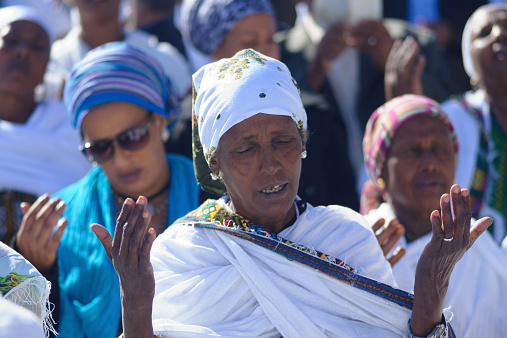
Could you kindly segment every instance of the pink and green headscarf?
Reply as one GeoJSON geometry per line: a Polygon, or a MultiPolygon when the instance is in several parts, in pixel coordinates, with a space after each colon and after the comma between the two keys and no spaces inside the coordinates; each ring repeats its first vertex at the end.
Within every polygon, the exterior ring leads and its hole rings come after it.
{"type": "Polygon", "coordinates": [[[457,164],[457,159],[459,147],[457,138],[453,126],[447,116],[438,103],[428,97],[416,95],[408,94],[390,100],[373,112],[367,124],[363,141],[363,147],[364,161],[371,179],[377,183],[388,156],[395,135],[398,128],[411,119],[424,116],[434,117],[443,122],[448,128],[451,134],[454,146],[454,151],[457,164]]]}

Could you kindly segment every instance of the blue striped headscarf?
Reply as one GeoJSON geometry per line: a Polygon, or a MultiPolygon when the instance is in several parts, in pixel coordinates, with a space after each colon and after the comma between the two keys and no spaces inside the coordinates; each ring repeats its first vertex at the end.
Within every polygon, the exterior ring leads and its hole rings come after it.
{"type": "Polygon", "coordinates": [[[207,55],[211,55],[219,46],[222,42],[225,36],[239,21],[248,16],[261,13],[265,13],[275,17],[275,12],[269,0],[190,0],[194,2],[191,7],[188,22],[188,29],[191,41],[198,50],[207,55]]]}
{"type": "Polygon", "coordinates": [[[167,118],[169,122],[169,129],[176,123],[181,111],[177,97],[169,79],[164,73],[160,64],[154,59],[142,50],[125,42],[111,42],[98,47],[92,50],[77,64],[73,68],[64,88],[63,99],[72,122],[76,129],[80,130],[83,118],[93,108],[111,102],[128,102],[167,118]]]}

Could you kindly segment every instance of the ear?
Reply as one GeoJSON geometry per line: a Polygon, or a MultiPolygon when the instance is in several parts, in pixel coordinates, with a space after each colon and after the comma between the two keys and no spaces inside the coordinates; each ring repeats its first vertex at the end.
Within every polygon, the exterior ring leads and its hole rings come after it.
{"type": "Polygon", "coordinates": [[[212,174],[219,176],[219,171],[220,173],[218,162],[217,156],[216,155],[210,159],[209,164],[210,169],[212,174]]]}

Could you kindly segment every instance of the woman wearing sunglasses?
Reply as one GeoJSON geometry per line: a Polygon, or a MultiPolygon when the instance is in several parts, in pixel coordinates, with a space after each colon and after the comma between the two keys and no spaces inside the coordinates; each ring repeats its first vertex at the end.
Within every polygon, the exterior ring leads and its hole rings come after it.
{"type": "Polygon", "coordinates": [[[126,197],[136,198],[141,195],[151,197],[149,209],[153,216],[151,223],[157,234],[162,233],[169,224],[197,206],[199,201],[199,189],[194,176],[192,162],[181,155],[166,154],[164,148],[164,135],[176,122],[179,115],[179,105],[170,83],[157,62],[139,49],[123,42],[114,42],[92,50],[73,70],[66,84],[64,99],[73,124],[81,133],[83,142],[81,149],[88,159],[97,164],[83,179],[57,194],[67,205],[64,215],[68,220],[68,225],[58,246],[58,238],[64,230],[57,229],[54,236],[48,240],[60,214],[48,212],[48,196],[41,197],[25,215],[24,224],[26,237],[18,236],[17,244],[25,256],[44,271],[52,270],[58,276],[59,296],[60,316],[57,329],[62,337],[116,337],[120,326],[121,311],[119,282],[114,269],[101,247],[100,242],[89,229],[90,223],[103,222],[113,234],[116,218],[126,197]],[[37,245],[39,240],[46,240],[46,245],[37,245]],[[50,255],[41,253],[50,251],[50,255]]]}

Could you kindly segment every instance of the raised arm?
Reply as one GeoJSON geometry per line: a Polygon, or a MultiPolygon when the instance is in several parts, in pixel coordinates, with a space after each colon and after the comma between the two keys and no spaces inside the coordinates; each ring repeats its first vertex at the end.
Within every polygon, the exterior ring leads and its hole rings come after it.
{"type": "Polygon", "coordinates": [[[126,199],[116,223],[114,238],[111,237],[107,229],[98,224],[94,223],[90,227],[101,242],[119,277],[121,294],[123,333],[125,338],[153,338],[152,315],[152,306],[155,290],[155,284],[153,270],[150,260],[150,251],[156,236],[154,229],[149,227],[152,215],[146,210],[147,200],[144,196],[140,196],[135,204],[131,198],[126,199]]]}
{"type": "Polygon", "coordinates": [[[417,336],[428,336],[436,326],[442,322],[442,312],[451,274],[456,264],[475,241],[492,223],[492,219],[488,217],[482,218],[471,227],[470,195],[468,189],[460,189],[460,185],[452,185],[450,194],[444,194],[440,199],[441,214],[435,210],[431,215],[433,236],[421,255],[417,266],[414,290],[414,304],[410,326],[413,333],[417,336]]]}

